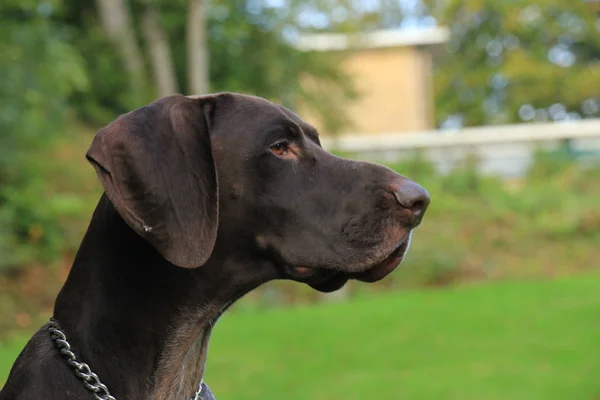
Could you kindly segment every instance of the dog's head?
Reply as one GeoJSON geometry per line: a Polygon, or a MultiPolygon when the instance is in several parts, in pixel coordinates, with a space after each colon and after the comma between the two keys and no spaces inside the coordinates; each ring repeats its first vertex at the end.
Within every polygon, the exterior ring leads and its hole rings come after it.
{"type": "Polygon", "coordinates": [[[335,291],[349,279],[373,282],[389,274],[402,260],[409,246],[412,230],[419,225],[429,203],[429,196],[422,187],[385,167],[336,157],[322,148],[316,130],[286,108],[257,97],[226,93],[193,97],[170,96],[122,116],[98,132],[87,155],[94,166],[109,198],[121,216],[133,230],[150,242],[165,259],[180,267],[195,268],[207,263],[218,243],[227,243],[232,251],[246,253],[248,257],[259,258],[278,271],[279,276],[304,282],[321,291],[335,291]]]}

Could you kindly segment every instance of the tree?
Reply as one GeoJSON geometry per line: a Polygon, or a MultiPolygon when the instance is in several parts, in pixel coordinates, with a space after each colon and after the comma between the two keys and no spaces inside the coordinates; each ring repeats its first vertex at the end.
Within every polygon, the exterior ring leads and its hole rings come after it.
{"type": "MultiPolygon", "coordinates": [[[[187,93],[207,93],[206,74],[212,91],[235,91],[255,94],[282,102],[291,107],[302,102],[309,103],[316,115],[322,116],[331,131],[338,129],[345,123],[344,105],[354,94],[351,78],[338,68],[336,59],[325,54],[302,52],[294,47],[293,38],[303,29],[313,29],[297,17],[306,6],[306,2],[295,0],[275,6],[267,6],[263,3],[246,0],[223,1],[176,0],[129,0],[127,4],[131,11],[131,25],[136,39],[138,34],[144,38],[148,50],[142,60],[152,67],[158,89],[169,85],[158,85],[158,71],[163,71],[161,81],[167,74],[169,58],[172,62],[177,87],[187,93]],[[158,64],[156,41],[156,27],[162,29],[172,57],[161,56],[162,66],[158,64]],[[316,89],[305,87],[301,83],[307,76],[321,84],[316,89]],[[155,28],[151,30],[149,20],[155,28]]],[[[88,120],[95,123],[105,123],[115,115],[144,104],[141,100],[130,101],[132,88],[123,81],[128,75],[122,64],[112,61],[120,53],[114,42],[108,46],[95,27],[103,25],[95,9],[89,7],[89,1],[70,1],[63,20],[78,31],[77,45],[87,61],[92,89],[84,94],[76,94],[74,103],[88,120]]],[[[167,89],[160,89],[157,94],[167,93],[167,89]]],[[[149,102],[148,93],[146,88],[144,99],[149,102]]]]}
{"type": "Polygon", "coordinates": [[[207,11],[208,7],[207,0],[188,0],[187,11],[187,21],[186,26],[187,32],[186,36],[187,64],[187,73],[189,84],[189,90],[190,94],[206,94],[209,90],[209,68],[207,32],[207,11]]]}
{"type": "Polygon", "coordinates": [[[600,27],[599,16],[590,7],[591,3],[578,0],[571,1],[553,0],[520,0],[510,1],[482,0],[428,0],[427,3],[432,13],[442,25],[448,25],[452,34],[447,47],[448,53],[437,68],[436,83],[437,117],[442,126],[467,125],[588,118],[600,116],[600,27]]]}
{"type": "MultiPolygon", "coordinates": [[[[90,77],[90,90],[72,94],[72,103],[85,121],[102,125],[119,114],[140,106],[159,96],[181,90],[187,93],[200,93],[225,90],[251,93],[282,102],[292,108],[301,103],[309,106],[311,112],[321,118],[329,133],[341,129],[347,121],[344,114],[345,104],[356,95],[351,78],[339,68],[338,55],[299,51],[292,43],[301,32],[330,30],[345,31],[370,30],[398,25],[402,19],[402,11],[394,0],[381,0],[368,5],[350,0],[284,0],[277,2],[259,2],[251,0],[65,0],[65,7],[54,18],[75,32],[73,41],[86,61],[86,69],[90,77]],[[134,49],[132,59],[125,62],[125,47],[134,49]],[[124,11],[117,21],[107,17],[119,9],[124,11]],[[154,86],[145,74],[150,69],[154,77],[154,86]],[[135,74],[136,84],[131,80],[133,71],[140,71],[135,74]],[[138,44],[141,38],[145,44],[144,50],[138,44]],[[313,86],[304,85],[306,81],[316,82],[313,86]]],[[[41,0],[27,0],[37,4],[41,0]]]]}
{"type": "Polygon", "coordinates": [[[176,80],[170,46],[160,20],[157,9],[150,0],[143,11],[141,27],[144,38],[148,49],[148,53],[154,76],[154,82],[157,89],[157,94],[161,97],[174,94],[178,92],[178,88],[176,80]]]}
{"type": "Polygon", "coordinates": [[[124,63],[130,84],[129,94],[135,99],[140,99],[145,90],[146,79],[145,68],[141,50],[138,44],[136,34],[131,21],[127,0],[96,0],[101,23],[106,35],[110,38],[117,49],[124,63]]]}

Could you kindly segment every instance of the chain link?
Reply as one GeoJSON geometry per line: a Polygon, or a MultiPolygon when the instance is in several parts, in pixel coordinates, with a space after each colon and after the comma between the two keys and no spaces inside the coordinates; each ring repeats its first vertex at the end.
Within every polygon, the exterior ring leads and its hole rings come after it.
{"type": "Polygon", "coordinates": [[[201,400],[201,395],[203,387],[203,381],[201,381],[199,387],[192,398],[189,400],[201,400]]]}
{"type": "Polygon", "coordinates": [[[97,375],[93,373],[87,364],[82,362],[78,362],[75,355],[71,350],[71,347],[66,338],[65,334],[61,331],[57,322],[52,317],[49,322],[49,329],[51,336],[60,352],[66,359],[69,366],[73,368],[76,376],[81,379],[88,390],[92,391],[96,400],[117,400],[110,393],[107,387],[101,383],[97,375]]]}
{"type": "MultiPolygon", "coordinates": [[[[56,320],[50,318],[48,325],[51,336],[61,354],[65,357],[67,362],[74,370],[75,375],[83,381],[84,386],[94,394],[95,400],[117,400],[110,393],[107,387],[102,383],[97,375],[91,371],[90,367],[85,363],[77,361],[75,354],[71,350],[71,346],[67,340],[65,335],[61,330],[56,320]]],[[[203,382],[201,381],[198,389],[190,400],[200,400],[203,386],[203,382]]]]}

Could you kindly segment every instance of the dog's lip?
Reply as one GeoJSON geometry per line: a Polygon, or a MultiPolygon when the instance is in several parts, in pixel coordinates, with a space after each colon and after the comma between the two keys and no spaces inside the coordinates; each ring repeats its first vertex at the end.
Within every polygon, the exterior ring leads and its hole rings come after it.
{"type": "Polygon", "coordinates": [[[352,274],[352,278],[360,281],[372,283],[381,280],[395,270],[397,266],[401,263],[407,250],[409,243],[408,237],[407,239],[398,244],[396,248],[384,259],[380,262],[363,272],[352,274]]]}
{"type": "Polygon", "coordinates": [[[329,279],[336,275],[343,275],[350,279],[354,279],[368,283],[379,281],[392,272],[402,261],[407,250],[410,238],[407,237],[396,245],[392,251],[382,260],[374,264],[361,272],[349,272],[324,268],[318,268],[303,266],[294,266],[287,264],[283,264],[283,269],[287,275],[296,280],[311,284],[317,284],[325,282],[329,279]]]}

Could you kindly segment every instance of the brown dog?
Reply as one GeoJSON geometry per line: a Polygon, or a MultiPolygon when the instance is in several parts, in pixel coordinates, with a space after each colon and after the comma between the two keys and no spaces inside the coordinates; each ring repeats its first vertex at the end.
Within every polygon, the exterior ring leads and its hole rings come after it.
{"type": "MultiPolygon", "coordinates": [[[[321,148],[317,132],[291,111],[258,97],[224,93],[200,97],[170,96],[122,116],[98,132],[87,155],[105,188],[68,278],[55,303],[54,322],[43,326],[26,346],[13,367],[7,383],[0,395],[1,400],[145,399],[158,400],[181,400],[193,398],[203,374],[209,337],[213,324],[225,309],[244,294],[272,279],[293,279],[325,292],[337,290],[350,279],[372,282],[383,278],[400,263],[409,245],[412,230],[419,224],[430,201],[425,189],[385,167],[336,157],[321,148]],[[71,358],[61,335],[70,343],[71,358]],[[76,362],[87,362],[88,370],[76,362]]],[[[204,385],[200,399],[212,399],[210,392],[204,385]]]]}

